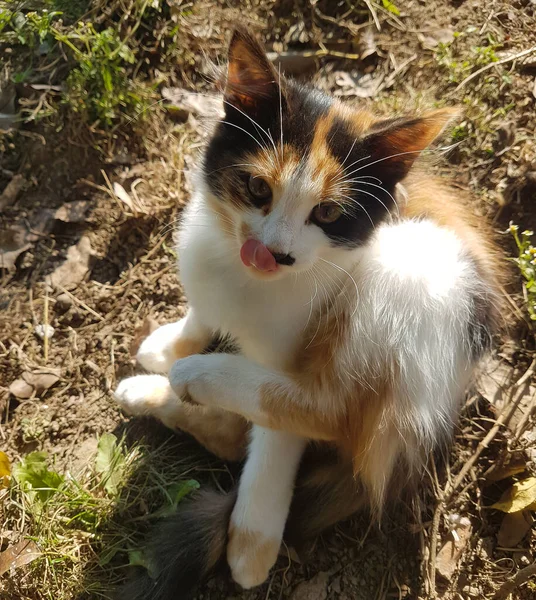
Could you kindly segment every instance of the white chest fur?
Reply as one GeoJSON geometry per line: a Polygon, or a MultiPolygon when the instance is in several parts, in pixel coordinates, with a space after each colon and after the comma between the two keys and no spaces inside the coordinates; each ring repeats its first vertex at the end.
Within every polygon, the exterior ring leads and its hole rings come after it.
{"type": "Polygon", "coordinates": [[[291,356],[311,315],[321,298],[316,292],[314,280],[309,276],[289,277],[274,281],[257,281],[247,274],[239,259],[239,249],[221,230],[215,222],[215,217],[204,208],[200,199],[194,199],[186,210],[178,241],[180,276],[190,305],[195,307],[198,318],[207,326],[223,334],[229,334],[238,342],[244,355],[258,363],[277,368],[291,356]]]}

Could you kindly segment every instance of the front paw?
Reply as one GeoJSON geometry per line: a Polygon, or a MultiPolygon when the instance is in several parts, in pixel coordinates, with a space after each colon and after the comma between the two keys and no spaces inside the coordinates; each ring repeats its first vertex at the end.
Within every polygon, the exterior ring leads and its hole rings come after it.
{"type": "Polygon", "coordinates": [[[166,377],[159,375],[139,375],[122,380],[114,393],[114,397],[117,402],[126,413],[134,416],[151,415],[155,415],[174,395],[168,380],[166,377]]]}
{"type": "Polygon", "coordinates": [[[169,370],[176,360],[189,355],[197,353],[203,349],[203,342],[199,340],[189,338],[184,335],[185,319],[159,327],[142,342],[136,356],[136,360],[142,367],[151,372],[156,373],[167,374],[169,370]]]}
{"type": "Polygon", "coordinates": [[[227,549],[227,560],[231,570],[233,579],[244,589],[248,589],[260,585],[266,581],[270,570],[277,560],[280,542],[272,538],[266,537],[261,533],[238,527],[231,526],[229,533],[229,541],[227,549]]]}
{"type": "Polygon", "coordinates": [[[185,402],[193,404],[210,404],[209,398],[213,380],[213,374],[211,374],[209,357],[204,355],[193,355],[176,361],[171,368],[169,374],[169,380],[170,386],[174,393],[185,402]]]}

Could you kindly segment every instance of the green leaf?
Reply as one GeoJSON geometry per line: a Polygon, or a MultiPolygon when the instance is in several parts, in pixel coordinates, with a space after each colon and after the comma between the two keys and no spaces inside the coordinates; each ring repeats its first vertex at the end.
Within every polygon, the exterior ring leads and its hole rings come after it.
{"type": "Polygon", "coordinates": [[[113,87],[112,78],[110,71],[105,67],[102,70],[102,76],[105,89],[110,92],[113,91],[113,87]]]}
{"type": "Polygon", "coordinates": [[[181,500],[187,495],[193,491],[199,489],[200,485],[198,481],[192,479],[186,481],[177,483],[172,485],[168,490],[172,503],[173,507],[177,507],[181,500]]]}
{"type": "Polygon", "coordinates": [[[396,5],[389,0],[382,0],[383,7],[387,10],[393,14],[397,16],[400,16],[400,12],[396,5]]]}
{"type": "Polygon", "coordinates": [[[58,491],[63,481],[63,477],[53,471],[47,470],[47,454],[44,452],[32,452],[26,456],[20,464],[16,466],[13,472],[15,478],[26,491],[30,492],[32,496],[44,503],[53,495],[58,491]]]}
{"type": "Polygon", "coordinates": [[[149,570],[149,566],[144,554],[141,550],[132,550],[128,552],[129,566],[141,566],[148,570],[149,570]]]}
{"type": "Polygon", "coordinates": [[[96,471],[102,475],[102,484],[107,492],[111,495],[117,494],[119,485],[121,481],[124,472],[125,460],[117,440],[116,436],[110,433],[106,433],[101,436],[98,443],[96,460],[95,465],[96,471]]]}

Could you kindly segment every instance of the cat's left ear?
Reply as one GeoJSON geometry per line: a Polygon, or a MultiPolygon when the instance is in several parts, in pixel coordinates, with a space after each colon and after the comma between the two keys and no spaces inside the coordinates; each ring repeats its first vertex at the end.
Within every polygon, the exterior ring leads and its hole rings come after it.
{"type": "Polygon", "coordinates": [[[267,57],[263,48],[256,38],[245,28],[240,27],[235,30],[230,43],[228,55],[228,69],[224,97],[227,102],[246,112],[258,109],[262,104],[279,98],[280,91],[279,84],[280,77],[267,57]]]}
{"type": "Polygon", "coordinates": [[[409,119],[397,119],[377,122],[371,128],[363,141],[364,149],[370,156],[369,165],[387,173],[392,179],[399,181],[407,175],[411,167],[422,151],[430,145],[443,131],[452,120],[459,116],[460,110],[456,108],[445,108],[429,112],[420,117],[409,119]]]}

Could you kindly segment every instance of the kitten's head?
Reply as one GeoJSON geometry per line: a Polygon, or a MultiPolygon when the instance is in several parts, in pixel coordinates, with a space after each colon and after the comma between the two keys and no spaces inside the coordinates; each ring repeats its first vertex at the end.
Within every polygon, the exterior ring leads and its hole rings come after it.
{"type": "Polygon", "coordinates": [[[248,32],[238,29],[230,42],[228,69],[224,95],[225,116],[218,124],[205,154],[203,174],[213,207],[221,218],[222,231],[233,238],[245,268],[254,276],[270,279],[309,269],[320,260],[333,261],[366,242],[378,225],[395,209],[395,187],[407,174],[418,155],[441,131],[456,112],[451,109],[437,110],[420,117],[379,120],[368,113],[350,108],[320,92],[283,78],[268,60],[262,47],[248,32]]]}

